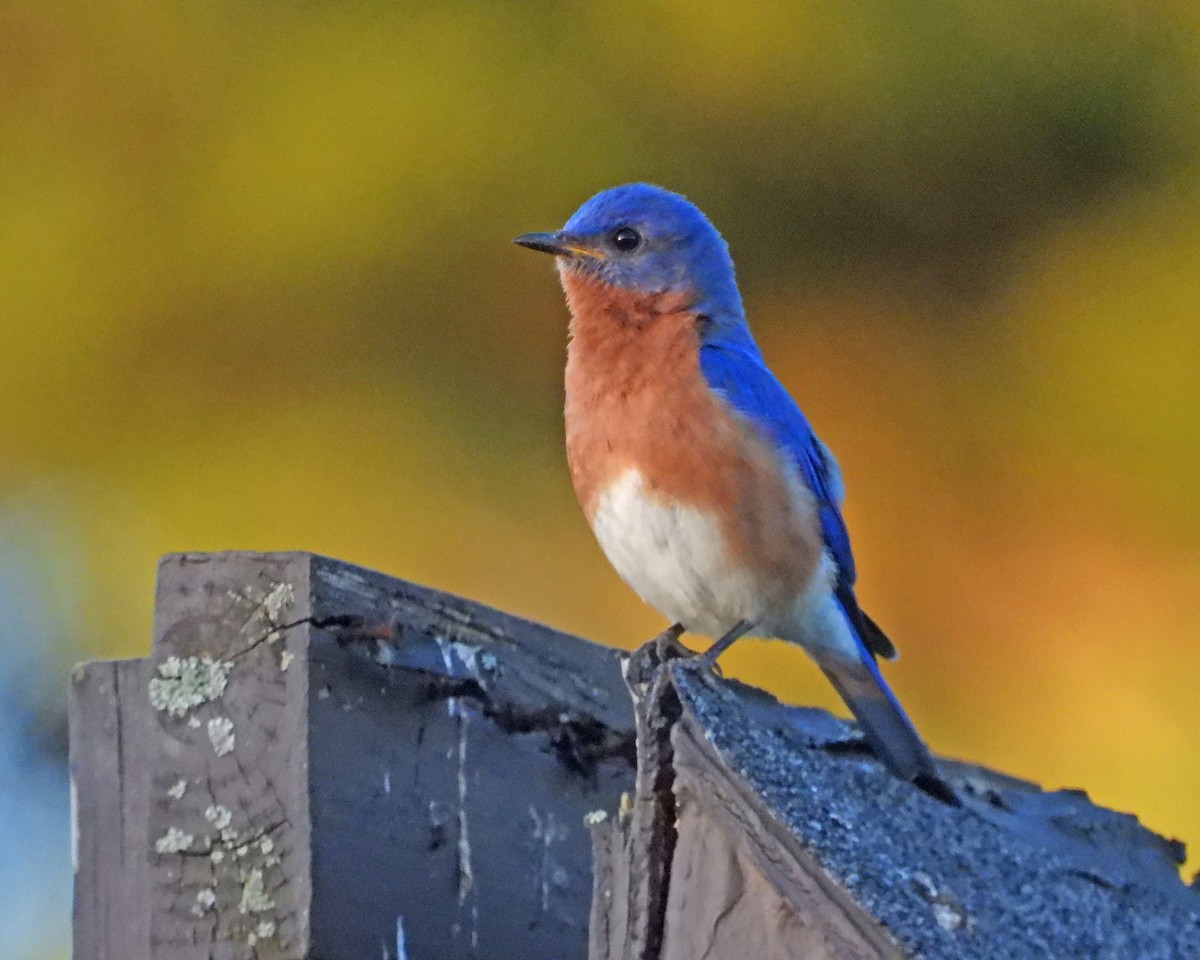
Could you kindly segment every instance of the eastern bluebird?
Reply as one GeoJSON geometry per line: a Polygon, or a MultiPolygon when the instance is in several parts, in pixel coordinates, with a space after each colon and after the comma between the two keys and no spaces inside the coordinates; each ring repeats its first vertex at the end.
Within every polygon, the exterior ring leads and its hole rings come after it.
{"type": "Polygon", "coordinates": [[[837,463],[763,359],[747,325],[727,244],[699,209],[683,197],[652,185],[634,184],[607,189],[588,200],[558,232],[522,234],[515,243],[554,255],[571,315],[565,382],[566,449],[574,489],[607,559],[639,596],[673,622],[666,635],[673,642],[684,629],[719,639],[704,656],[710,663],[743,634],[777,638],[801,645],[823,670],[858,720],[878,756],[899,776],[945,795],[932,757],[884,681],[875,657],[895,658],[895,646],[855,602],[855,563],[841,510],[843,487],[837,463]]]}

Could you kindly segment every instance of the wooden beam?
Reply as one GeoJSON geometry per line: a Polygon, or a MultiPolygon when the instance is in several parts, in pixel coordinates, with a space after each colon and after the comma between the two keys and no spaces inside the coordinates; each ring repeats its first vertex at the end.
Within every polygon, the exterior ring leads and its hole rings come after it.
{"type": "Polygon", "coordinates": [[[230,958],[560,957],[585,954],[591,885],[584,814],[616,803],[633,778],[633,723],[614,652],[454,597],[309,554],[170,555],[160,565],[152,655],[147,660],[88,664],[76,670],[72,690],[72,767],[76,845],[75,960],[230,958]]]}
{"type": "Polygon", "coordinates": [[[1095,807],[1081,791],[1049,791],[972,765],[942,761],[961,803],[947,804],[886,773],[852,725],[819,711],[789,706],[687,661],[661,660],[653,643],[628,656],[442,593],[306,553],[167,556],[160,566],[152,653],[144,660],[85,664],[72,674],[71,720],[76,960],[419,960],[471,958],[630,960],[908,960],[1026,960],[1031,956],[1166,960],[1200,956],[1200,892],[1179,882],[1182,845],[1158,837],[1127,815],[1095,807]]]}
{"type": "Polygon", "coordinates": [[[635,707],[638,767],[635,794],[614,818],[592,818],[594,887],[589,960],[685,960],[702,956],[718,960],[904,960],[907,956],[874,918],[832,880],[817,860],[784,828],[706,741],[704,730],[682,705],[671,668],[650,644],[633,653],[624,672],[635,707]]]}
{"type": "Polygon", "coordinates": [[[660,662],[651,647],[633,653],[626,670],[638,727],[637,793],[616,816],[592,819],[596,870],[589,960],[916,960],[1026,960],[1030,957],[1165,960],[1200,957],[1200,892],[1179,882],[1182,848],[1142,827],[1134,817],[1093,806],[1082,791],[1051,791],[968,764],[941,761],[959,802],[946,802],[888,774],[852,726],[821,711],[787,706],[752,688],[720,679],[693,661],[660,662]]]}
{"type": "Polygon", "coordinates": [[[73,671],[69,708],[72,827],[72,854],[75,876],[73,924],[76,960],[121,960],[148,956],[150,912],[148,908],[151,860],[145,853],[149,815],[149,728],[151,713],[145,693],[148,671],[144,660],[85,664],[73,671]]]}

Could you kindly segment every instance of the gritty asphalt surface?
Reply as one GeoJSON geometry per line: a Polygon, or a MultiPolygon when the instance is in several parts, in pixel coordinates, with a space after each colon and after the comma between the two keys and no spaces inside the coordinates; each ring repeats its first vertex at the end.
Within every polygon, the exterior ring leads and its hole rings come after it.
{"type": "Polygon", "coordinates": [[[1044,793],[1029,785],[999,777],[982,791],[967,767],[946,766],[949,779],[968,801],[955,809],[890,776],[868,753],[847,746],[854,728],[821,711],[782,706],[759,692],[714,680],[686,663],[669,666],[686,713],[729,765],[809,850],[913,955],[928,960],[1037,960],[1053,958],[1088,960],[1200,960],[1200,892],[1181,882],[1173,861],[1179,850],[1138,825],[1132,817],[1093,807],[1081,793],[1070,791],[1044,793]]]}

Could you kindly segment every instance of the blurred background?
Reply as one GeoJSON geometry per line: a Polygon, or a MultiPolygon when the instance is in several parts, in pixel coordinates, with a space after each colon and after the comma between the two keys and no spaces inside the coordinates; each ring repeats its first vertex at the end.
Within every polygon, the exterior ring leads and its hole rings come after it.
{"type": "MultiPolygon", "coordinates": [[[[563,461],[560,416],[566,313],[550,262],[509,245],[515,233],[556,227],[594,190],[638,178],[689,194],[730,240],[752,323],[769,360],[843,463],[864,604],[904,652],[887,674],[932,747],[1053,786],[1075,786],[1200,850],[1200,642],[1200,12],[1185,1],[880,0],[759,3],[289,2],[151,0],[50,4],[12,0],[0,10],[0,956],[23,959],[67,956],[70,870],[64,697],[72,661],[147,653],[155,560],[164,551],[305,548],[461,593],[613,645],[631,646],[662,626],[607,567],[572,498],[563,461]]],[[[777,644],[739,644],[725,670],[796,702],[836,705],[827,685],[802,654],[777,644]]]]}

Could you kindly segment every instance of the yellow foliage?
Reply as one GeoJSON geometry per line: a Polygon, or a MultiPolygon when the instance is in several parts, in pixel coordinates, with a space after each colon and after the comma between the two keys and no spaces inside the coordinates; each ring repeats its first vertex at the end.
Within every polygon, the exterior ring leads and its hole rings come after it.
{"type": "MultiPolygon", "coordinates": [[[[1140,813],[1152,827],[1200,845],[1200,755],[1193,743],[1200,557],[1200,379],[1200,176],[1195,160],[1200,79],[1188,52],[1198,20],[1168,4],[1019,3],[682,5],[394,4],[158,3],[14,7],[1,14],[0,153],[0,512],[45,493],[54,542],[72,544],[85,575],[72,645],[92,657],[145,652],[156,556],[174,550],[301,548],[338,555],[627,647],[660,627],[604,564],[567,490],[559,427],[565,313],[550,270],[508,246],[517,232],[554,227],[593,190],[624,179],[655,179],[692,195],[727,231],[758,335],[777,370],[844,463],[865,604],[895,636],[904,658],[888,672],[932,746],[1054,784],[1087,785],[1100,801],[1140,813]]],[[[835,703],[803,655],[777,645],[749,644],[732,652],[727,670],[794,700],[835,703]]]]}

